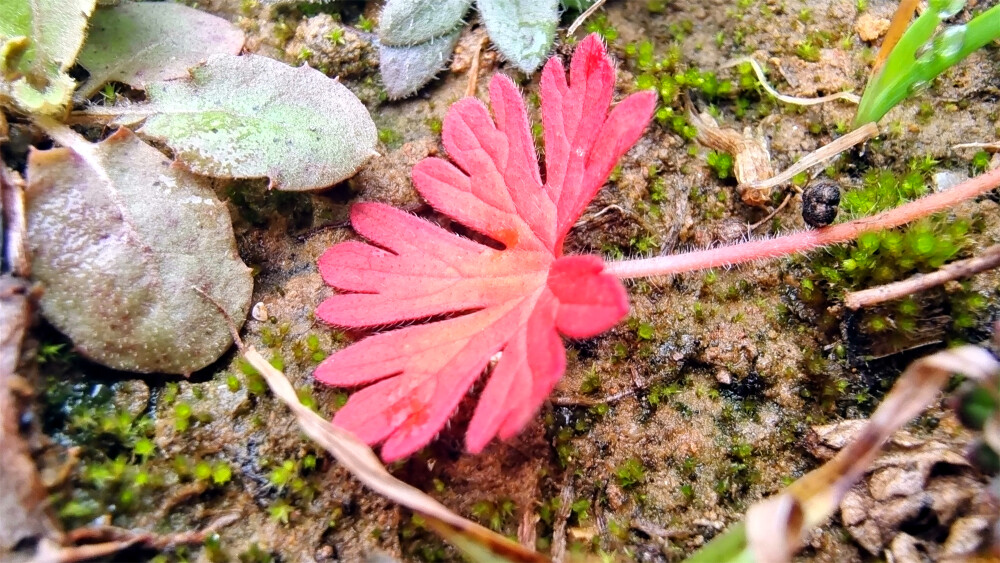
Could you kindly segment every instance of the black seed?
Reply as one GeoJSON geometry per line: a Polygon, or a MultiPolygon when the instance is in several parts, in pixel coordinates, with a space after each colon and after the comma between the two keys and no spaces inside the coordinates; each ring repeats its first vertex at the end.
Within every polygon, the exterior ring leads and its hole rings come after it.
{"type": "Polygon", "coordinates": [[[810,185],[802,193],[802,213],[804,221],[812,227],[821,227],[831,224],[837,216],[841,195],[840,188],[837,183],[827,180],[810,185]]]}

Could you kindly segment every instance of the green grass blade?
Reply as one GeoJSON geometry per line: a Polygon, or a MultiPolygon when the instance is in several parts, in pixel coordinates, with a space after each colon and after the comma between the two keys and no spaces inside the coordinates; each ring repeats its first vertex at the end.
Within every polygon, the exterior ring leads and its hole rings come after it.
{"type": "Polygon", "coordinates": [[[752,563],[756,561],[747,543],[745,522],[741,521],[728,529],[723,533],[713,539],[685,560],[684,563],[752,563]]]}
{"type": "Polygon", "coordinates": [[[886,114],[892,107],[930,82],[945,70],[957,64],[974,51],[1000,37],[1000,4],[981,13],[964,26],[948,26],[930,40],[940,21],[939,13],[928,8],[908,29],[890,55],[883,68],[870,82],[864,93],[854,122],[855,126],[876,121],[886,114]],[[926,45],[925,52],[918,57],[917,53],[926,45]]]}

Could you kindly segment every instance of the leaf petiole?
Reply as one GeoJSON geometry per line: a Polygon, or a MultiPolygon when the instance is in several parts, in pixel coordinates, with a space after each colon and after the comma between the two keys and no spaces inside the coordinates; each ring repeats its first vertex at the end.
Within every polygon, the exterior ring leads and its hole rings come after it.
{"type": "Polygon", "coordinates": [[[758,240],[706,250],[642,259],[613,261],[606,263],[604,271],[621,279],[661,276],[725,266],[785,256],[856,239],[862,233],[893,228],[931,214],[951,208],[957,204],[984,194],[1000,186],[1000,167],[964,182],[943,192],[938,192],[873,216],[814,230],[807,230],[771,239],[758,240]]]}

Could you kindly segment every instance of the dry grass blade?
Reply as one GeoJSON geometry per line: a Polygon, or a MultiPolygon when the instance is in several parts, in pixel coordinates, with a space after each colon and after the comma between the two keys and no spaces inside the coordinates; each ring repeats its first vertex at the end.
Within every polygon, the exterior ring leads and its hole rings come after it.
{"type": "Polygon", "coordinates": [[[875,76],[885,62],[892,50],[899,41],[908,26],[911,19],[919,4],[919,0],[902,0],[894,14],[884,39],[874,61],[870,75],[875,76]]]}
{"type": "Polygon", "coordinates": [[[834,511],[847,491],[862,477],[888,438],[900,427],[922,411],[937,397],[940,390],[952,374],[960,372],[978,381],[1000,372],[1000,363],[985,349],[974,346],[962,346],[920,359],[909,366],[855,439],[828,462],[799,479],[780,494],[755,505],[747,514],[747,543],[758,562],[788,562],[800,543],[803,533],[825,521],[834,511]]]}
{"type": "Polygon", "coordinates": [[[259,372],[276,396],[292,410],[302,431],[331,454],[360,481],[374,491],[424,516],[429,527],[459,549],[470,561],[500,563],[510,562],[539,563],[549,562],[547,558],[454,513],[437,501],[416,488],[393,477],[385,468],[370,447],[348,432],[336,427],[301,403],[294,388],[282,372],[275,368],[251,346],[245,346],[229,316],[211,297],[197,287],[191,288],[215,305],[226,320],[236,344],[245,360],[259,372]]]}
{"type": "Polygon", "coordinates": [[[764,189],[771,188],[790,181],[794,176],[828,160],[851,148],[872,138],[879,134],[878,126],[873,123],[867,123],[845,135],[836,139],[830,143],[806,155],[784,171],[769,179],[748,183],[746,187],[754,189],[764,189]]]}
{"type": "Polygon", "coordinates": [[[721,68],[729,68],[744,63],[749,63],[756,75],[763,89],[773,97],[782,102],[798,106],[805,106],[816,105],[840,99],[855,104],[860,103],[860,97],[852,92],[845,91],[818,97],[810,98],[800,97],[782,94],[768,82],[762,67],[756,60],[751,57],[742,57],[726,63],[721,68]]]}
{"type": "Polygon", "coordinates": [[[606,0],[597,0],[577,17],[570,26],[567,31],[567,36],[572,36],[579,27],[594,13],[603,6],[606,0]]]}

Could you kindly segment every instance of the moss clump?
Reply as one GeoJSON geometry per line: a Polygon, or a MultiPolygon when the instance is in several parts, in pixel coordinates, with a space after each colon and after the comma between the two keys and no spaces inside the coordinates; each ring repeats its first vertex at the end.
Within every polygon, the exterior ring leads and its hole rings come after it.
{"type": "Polygon", "coordinates": [[[706,156],[707,162],[709,166],[720,180],[724,180],[733,177],[733,158],[731,154],[713,151],[711,151],[706,156]]]}
{"type": "Polygon", "coordinates": [[[629,458],[615,469],[615,475],[618,485],[624,489],[633,488],[642,482],[645,477],[645,468],[641,462],[635,458],[629,458]]]}
{"type": "MultiPolygon", "coordinates": [[[[700,69],[685,62],[681,41],[691,30],[690,22],[682,22],[672,28],[673,41],[659,54],[651,41],[646,40],[626,45],[625,52],[629,65],[636,76],[635,89],[650,89],[658,92],[662,105],[655,114],[657,122],[666,126],[686,140],[693,140],[698,132],[688,121],[682,93],[686,91],[696,92],[712,103],[725,100],[735,100],[736,104],[734,111],[738,117],[743,117],[751,106],[760,101],[759,84],[749,64],[737,65],[735,79],[722,79],[713,71],[700,69]]],[[[709,110],[719,114],[714,105],[709,110]]]]}
{"type": "Polygon", "coordinates": [[[613,43],[618,37],[618,32],[616,28],[609,23],[605,14],[597,14],[589,19],[586,25],[587,33],[596,33],[602,37],[607,43],[613,43]]]}
{"type": "Polygon", "coordinates": [[[508,498],[503,498],[495,501],[482,500],[475,503],[471,510],[473,517],[497,532],[503,531],[511,526],[516,508],[514,501],[508,498]]]}
{"type": "MultiPolygon", "coordinates": [[[[830,248],[813,260],[814,280],[821,282],[827,293],[835,295],[869,286],[898,280],[918,272],[933,271],[962,254],[969,246],[968,236],[974,226],[972,222],[940,214],[919,220],[901,228],[862,234],[855,242],[830,248]]],[[[928,183],[935,161],[924,159],[912,162],[907,172],[899,175],[887,170],[870,171],[866,174],[861,188],[847,191],[842,198],[842,220],[848,220],[881,212],[918,198],[930,191],[928,183]]]]}

